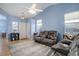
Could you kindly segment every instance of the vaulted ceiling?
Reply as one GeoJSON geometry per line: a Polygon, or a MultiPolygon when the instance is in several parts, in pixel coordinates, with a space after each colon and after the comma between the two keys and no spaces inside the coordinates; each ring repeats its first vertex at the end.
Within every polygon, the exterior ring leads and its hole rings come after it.
{"type": "MultiPolygon", "coordinates": [[[[24,14],[25,18],[29,18],[34,16],[36,16],[28,12],[28,8],[27,10],[26,7],[29,8],[31,7],[33,3],[0,3],[0,8],[1,8],[9,14],[13,16],[20,17],[22,16],[22,12],[24,12],[24,14]]],[[[58,3],[36,3],[38,9],[40,9],[44,11],[44,9],[51,5],[56,5],[58,3]]]]}

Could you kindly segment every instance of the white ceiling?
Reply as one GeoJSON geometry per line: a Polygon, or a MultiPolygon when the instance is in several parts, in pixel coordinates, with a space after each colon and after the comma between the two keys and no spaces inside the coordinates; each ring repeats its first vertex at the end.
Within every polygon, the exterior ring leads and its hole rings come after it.
{"type": "MultiPolygon", "coordinates": [[[[25,8],[27,7],[30,8],[31,7],[33,3],[0,3],[0,8],[1,8],[9,14],[13,16],[20,17],[21,17],[23,12],[24,12],[25,16],[24,14],[25,18],[29,18],[35,16],[31,14],[27,11],[29,10],[25,8]]],[[[56,5],[58,3],[37,3],[37,8],[43,10],[46,8],[51,5],[56,5]]]]}

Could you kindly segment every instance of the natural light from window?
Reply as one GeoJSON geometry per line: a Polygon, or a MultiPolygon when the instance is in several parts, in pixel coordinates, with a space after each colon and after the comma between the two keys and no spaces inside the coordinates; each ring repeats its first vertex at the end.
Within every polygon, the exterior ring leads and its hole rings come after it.
{"type": "Polygon", "coordinates": [[[12,31],[14,32],[18,31],[18,22],[14,21],[12,23],[12,31]]]}
{"type": "Polygon", "coordinates": [[[4,15],[0,14],[0,32],[6,32],[6,19],[7,19],[4,15]]]}
{"type": "Polygon", "coordinates": [[[40,20],[37,20],[37,31],[38,33],[41,29],[42,27],[42,19],[38,19],[40,20]]]}

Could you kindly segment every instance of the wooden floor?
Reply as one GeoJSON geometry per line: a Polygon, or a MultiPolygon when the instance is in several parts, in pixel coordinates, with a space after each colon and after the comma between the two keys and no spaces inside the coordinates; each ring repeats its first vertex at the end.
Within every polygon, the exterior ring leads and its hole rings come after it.
{"type": "Polygon", "coordinates": [[[10,43],[9,47],[11,52],[11,55],[14,56],[49,56],[53,54],[54,52],[55,51],[51,50],[51,48],[45,45],[38,43],[34,42],[34,40],[28,39],[26,40],[15,41],[11,43],[10,43]]]}
{"type": "MultiPolygon", "coordinates": [[[[4,39],[0,38],[0,56],[51,56],[55,56],[55,55],[54,55],[54,52],[56,51],[51,50],[51,48],[42,44],[40,44],[33,41],[35,40],[28,39],[22,40],[12,41],[8,41],[8,39],[4,39]]],[[[72,54],[71,52],[69,56],[77,56],[76,55],[76,54],[77,50],[74,50],[72,54]],[[74,54],[75,54],[75,55],[74,55],[74,54]]],[[[57,53],[58,55],[56,55],[56,56],[59,56],[60,55],[61,57],[61,54],[57,53]]],[[[78,47],[78,49],[79,49],[79,48],[78,47]]],[[[79,55],[79,54],[78,53],[78,55],[79,55]]]]}
{"type": "Polygon", "coordinates": [[[9,41],[8,39],[4,39],[0,37],[0,56],[11,56],[11,51],[10,53],[9,45],[16,44],[26,41],[26,40],[13,41],[9,41]]]}
{"type": "Polygon", "coordinates": [[[9,44],[7,40],[0,38],[0,56],[9,56],[10,55],[10,51],[8,47],[9,44]]]}
{"type": "Polygon", "coordinates": [[[8,39],[4,39],[0,37],[0,56],[11,56],[11,51],[10,53],[9,45],[14,44],[16,44],[17,42],[17,44],[26,40],[13,41],[11,42],[12,41],[8,41],[8,39]]]}
{"type": "Polygon", "coordinates": [[[51,56],[52,52],[50,48],[51,47],[46,46],[42,44],[37,43],[32,40],[27,39],[25,40],[11,41],[13,42],[6,40],[8,39],[4,39],[0,38],[0,56],[46,56],[50,54],[51,56]]]}

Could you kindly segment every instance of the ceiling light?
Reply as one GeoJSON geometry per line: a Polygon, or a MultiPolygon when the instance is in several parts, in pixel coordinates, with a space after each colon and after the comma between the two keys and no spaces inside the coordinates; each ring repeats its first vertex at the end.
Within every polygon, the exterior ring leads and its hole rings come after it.
{"type": "Polygon", "coordinates": [[[25,13],[23,11],[20,16],[20,19],[25,19],[25,13]]]}
{"type": "Polygon", "coordinates": [[[27,11],[32,14],[36,14],[36,11],[32,10],[27,11]]]}
{"type": "Polygon", "coordinates": [[[34,3],[34,5],[33,3],[31,7],[27,7],[25,8],[29,10],[27,11],[32,14],[36,14],[35,15],[39,12],[42,12],[43,10],[36,8],[38,7],[37,4],[34,3]]]}
{"type": "Polygon", "coordinates": [[[21,19],[25,19],[25,17],[23,16],[20,17],[21,19]]]}

